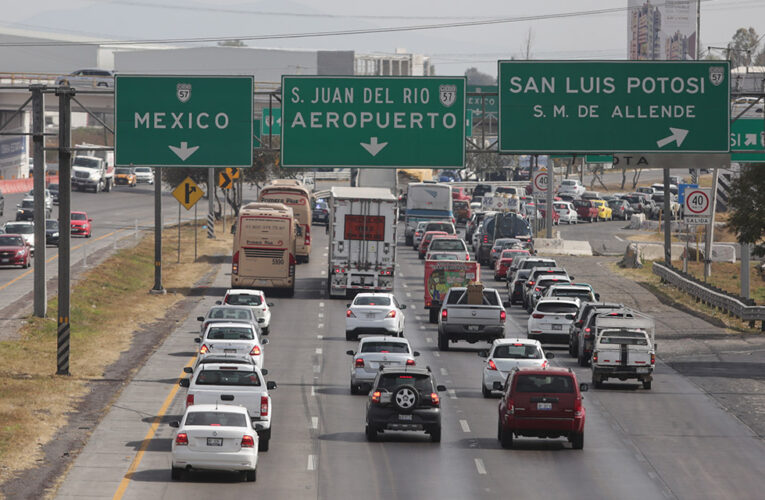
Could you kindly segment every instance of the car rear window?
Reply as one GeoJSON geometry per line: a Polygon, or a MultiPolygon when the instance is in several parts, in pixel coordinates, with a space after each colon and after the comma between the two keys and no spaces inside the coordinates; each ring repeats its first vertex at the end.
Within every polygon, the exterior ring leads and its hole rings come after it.
{"type": "Polygon", "coordinates": [[[462,240],[454,239],[435,239],[429,247],[429,251],[465,251],[466,249],[465,244],[462,240]]]}
{"type": "Polygon", "coordinates": [[[23,239],[17,236],[0,236],[0,246],[17,246],[19,247],[24,246],[23,239]]]}
{"type": "Polygon", "coordinates": [[[569,282],[564,278],[556,278],[554,279],[542,279],[538,280],[537,286],[541,288],[545,288],[556,284],[564,284],[569,282]]]}
{"type": "Polygon", "coordinates": [[[514,391],[522,393],[537,393],[541,392],[548,393],[574,393],[574,385],[572,377],[565,375],[547,375],[525,374],[518,374],[514,391]]]}
{"type": "Polygon", "coordinates": [[[248,310],[237,309],[227,308],[216,308],[211,311],[209,318],[212,319],[230,319],[247,320],[251,319],[251,312],[248,310]]]}
{"type": "Polygon", "coordinates": [[[79,213],[72,213],[71,216],[71,220],[86,220],[87,218],[85,214],[79,213]]]}
{"type": "Polygon", "coordinates": [[[565,290],[557,289],[552,291],[552,296],[559,297],[569,297],[578,298],[582,300],[590,300],[592,299],[590,291],[584,290],[565,290]]]}
{"type": "Polygon", "coordinates": [[[354,301],[354,305],[384,306],[388,306],[391,305],[391,301],[389,297],[374,297],[367,296],[363,297],[357,297],[354,301]]]}
{"type": "Polygon", "coordinates": [[[262,298],[260,295],[242,294],[230,294],[225,297],[224,303],[231,305],[239,305],[254,306],[258,306],[262,304],[262,298]]]}
{"type": "Polygon", "coordinates": [[[185,426],[216,426],[239,427],[247,427],[246,416],[240,413],[222,412],[211,412],[205,411],[203,412],[189,412],[186,418],[185,426]]]}
{"type": "Polygon", "coordinates": [[[544,261],[525,260],[523,264],[523,269],[531,269],[535,267],[546,267],[544,266],[555,267],[556,263],[554,260],[544,261]]]}
{"type": "Polygon", "coordinates": [[[453,234],[454,230],[453,226],[449,223],[429,223],[426,227],[426,231],[443,231],[449,234],[453,234]]]}
{"type": "Polygon", "coordinates": [[[256,372],[233,369],[227,369],[209,369],[201,371],[197,377],[195,383],[197,385],[213,385],[236,386],[258,386],[262,385],[256,372]]]}
{"type": "Polygon", "coordinates": [[[361,350],[362,353],[408,353],[409,351],[407,344],[400,342],[363,342],[361,350]]]}
{"type": "Polygon", "coordinates": [[[251,328],[235,327],[221,327],[213,326],[209,328],[206,338],[212,340],[254,340],[254,335],[251,328]]]}
{"type": "Polygon", "coordinates": [[[413,385],[416,389],[422,393],[429,394],[433,392],[433,385],[429,376],[422,374],[390,374],[381,376],[377,389],[382,389],[390,391],[401,385],[413,385]]]}
{"type": "Polygon", "coordinates": [[[540,302],[537,306],[537,312],[554,313],[563,313],[561,314],[576,313],[577,311],[577,306],[574,304],[563,302],[540,302]]]}
{"type": "Polygon", "coordinates": [[[497,346],[494,351],[492,356],[493,358],[510,359],[541,359],[542,357],[541,353],[537,346],[519,343],[515,344],[497,346]]]}
{"type": "Polygon", "coordinates": [[[640,345],[644,346],[648,344],[645,332],[638,330],[613,329],[615,330],[603,330],[601,333],[601,337],[600,342],[604,344],[633,345],[640,345]]]}

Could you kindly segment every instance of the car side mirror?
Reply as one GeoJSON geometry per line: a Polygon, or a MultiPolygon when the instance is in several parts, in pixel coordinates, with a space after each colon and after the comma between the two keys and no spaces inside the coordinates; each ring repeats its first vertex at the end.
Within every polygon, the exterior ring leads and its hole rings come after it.
{"type": "Polygon", "coordinates": [[[479,357],[486,358],[488,357],[488,351],[479,351],[477,354],[479,357]]]}
{"type": "Polygon", "coordinates": [[[349,350],[345,352],[347,353],[346,354],[351,356],[355,355],[355,352],[353,350],[349,350]]]}
{"type": "Polygon", "coordinates": [[[269,302],[268,304],[267,302],[268,307],[274,307],[274,303],[273,302],[269,302]]]}
{"type": "Polygon", "coordinates": [[[218,305],[222,305],[222,301],[215,301],[215,304],[218,305]]]}
{"type": "Polygon", "coordinates": [[[446,386],[442,385],[437,385],[436,389],[438,392],[442,392],[447,390],[446,386]]]}
{"type": "Polygon", "coordinates": [[[349,303],[347,304],[346,305],[347,308],[351,307],[351,304],[349,303]]]}
{"type": "Polygon", "coordinates": [[[504,390],[504,386],[502,382],[496,381],[494,381],[492,386],[493,390],[500,391],[504,390]]]}
{"type": "Polygon", "coordinates": [[[594,294],[596,301],[600,301],[600,294],[596,293],[594,294]]]}
{"type": "Polygon", "coordinates": [[[400,305],[400,309],[403,310],[404,310],[408,307],[405,305],[400,305]]]}
{"type": "Polygon", "coordinates": [[[268,375],[268,369],[261,369],[261,374],[264,376],[268,375]]]}
{"type": "Polygon", "coordinates": [[[199,343],[201,342],[201,338],[200,337],[196,337],[194,340],[195,343],[199,343]]]}
{"type": "Polygon", "coordinates": [[[550,353],[545,353],[548,360],[549,359],[554,359],[555,357],[555,353],[553,352],[548,352],[550,353]]]}
{"type": "Polygon", "coordinates": [[[264,345],[269,344],[269,339],[265,339],[265,338],[261,340],[261,344],[264,345]]]}
{"type": "Polygon", "coordinates": [[[569,279],[573,281],[575,278],[574,276],[569,276],[569,279]]]}
{"type": "Polygon", "coordinates": [[[589,388],[589,385],[586,383],[581,383],[579,387],[580,387],[580,392],[587,392],[589,388]]]}
{"type": "Polygon", "coordinates": [[[198,321],[203,322],[205,318],[202,316],[198,316],[197,319],[198,321]]]}
{"type": "Polygon", "coordinates": [[[187,366],[183,368],[183,372],[188,374],[192,374],[193,373],[193,369],[191,367],[187,366]]]}
{"type": "Polygon", "coordinates": [[[171,421],[170,423],[169,421],[169,426],[173,428],[179,428],[180,426],[180,422],[178,421],[171,421]]]}
{"type": "Polygon", "coordinates": [[[92,217],[91,219],[90,217],[88,220],[89,223],[92,223],[93,221],[92,217]]]}
{"type": "Polygon", "coordinates": [[[413,356],[417,357],[420,356],[420,352],[418,351],[414,351],[413,354],[413,356]]]}
{"type": "Polygon", "coordinates": [[[275,381],[268,381],[266,384],[266,388],[269,390],[275,390],[277,387],[277,385],[275,381]]]}
{"type": "Polygon", "coordinates": [[[182,387],[186,388],[190,387],[190,381],[188,378],[184,378],[179,381],[179,385],[182,387]]]}

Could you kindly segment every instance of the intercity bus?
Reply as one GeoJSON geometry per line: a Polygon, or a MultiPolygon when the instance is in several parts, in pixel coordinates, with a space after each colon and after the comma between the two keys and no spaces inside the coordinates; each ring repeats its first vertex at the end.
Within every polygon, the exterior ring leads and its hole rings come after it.
{"type": "Polygon", "coordinates": [[[309,262],[311,243],[312,206],[310,192],[300,181],[293,179],[276,179],[269,182],[260,192],[259,201],[269,203],[281,203],[292,208],[297,224],[296,256],[299,262],[309,262]]]}
{"type": "Polygon", "coordinates": [[[295,258],[296,224],[292,209],[284,204],[255,202],[245,205],[239,212],[233,246],[232,272],[231,284],[233,288],[283,289],[290,298],[294,294],[296,257],[295,258]]]}

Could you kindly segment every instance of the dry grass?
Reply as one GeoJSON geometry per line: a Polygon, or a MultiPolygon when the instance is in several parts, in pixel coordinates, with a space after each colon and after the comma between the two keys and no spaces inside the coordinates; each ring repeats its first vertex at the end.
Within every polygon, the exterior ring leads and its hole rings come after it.
{"type": "MultiPolygon", "coordinates": [[[[0,376],[0,482],[7,480],[13,473],[30,467],[43,458],[41,447],[55,437],[57,430],[66,425],[68,413],[75,410],[79,401],[87,394],[89,381],[102,377],[106,367],[115,362],[130,345],[134,331],[143,323],[151,323],[163,317],[168,309],[184,298],[182,294],[151,295],[147,292],[153,285],[153,235],[147,235],[136,247],[119,251],[82,276],[72,290],[71,303],[71,342],[70,377],[56,376],[56,318],[31,318],[20,332],[20,340],[1,342],[3,361],[0,376]]],[[[210,270],[213,265],[207,262],[193,263],[193,227],[182,228],[182,257],[180,265],[176,263],[177,247],[177,228],[163,231],[163,284],[166,289],[186,289],[210,270]]],[[[222,232],[222,226],[218,224],[217,240],[208,240],[199,225],[198,230],[199,256],[231,252],[231,236],[222,232]]],[[[49,314],[56,315],[57,299],[49,302],[49,314]]]]}
{"type": "MultiPolygon", "coordinates": [[[[691,310],[697,311],[721,321],[732,331],[754,333],[762,333],[759,327],[750,328],[748,324],[715,309],[696,302],[694,298],[681,292],[677,288],[667,284],[662,284],[659,277],[652,273],[652,262],[646,262],[641,269],[621,268],[616,264],[611,264],[612,271],[636,282],[642,283],[653,289],[670,297],[676,302],[691,310]]],[[[735,293],[740,293],[740,264],[723,263],[713,262],[710,284],[735,293]]],[[[762,275],[752,270],[750,280],[752,297],[759,305],[765,301],[765,280],[762,275]]],[[[703,272],[703,263],[698,264],[689,262],[689,272],[697,276],[701,276],[703,272]]],[[[674,262],[675,266],[681,268],[682,262],[674,262]]]]}

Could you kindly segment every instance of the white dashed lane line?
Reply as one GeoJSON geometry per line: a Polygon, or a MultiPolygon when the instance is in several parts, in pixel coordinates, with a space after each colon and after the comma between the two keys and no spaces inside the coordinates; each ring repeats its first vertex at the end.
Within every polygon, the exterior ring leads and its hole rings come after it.
{"type": "MultiPolygon", "coordinates": [[[[318,429],[318,417],[311,417],[311,429],[318,429]]],[[[469,432],[468,430],[467,432],[469,432]]]]}
{"type": "Polygon", "coordinates": [[[321,355],[323,351],[322,348],[317,348],[316,347],[315,352],[317,355],[321,355]]]}
{"type": "Polygon", "coordinates": [[[325,307],[325,303],[323,302],[319,302],[319,307],[325,307]]]}
{"type": "Polygon", "coordinates": [[[436,357],[440,357],[440,353],[436,351],[434,351],[433,354],[436,357]]]}
{"type": "Polygon", "coordinates": [[[313,372],[316,373],[320,373],[321,370],[321,366],[317,365],[314,365],[313,368],[313,372]]]}
{"type": "MultiPolygon", "coordinates": [[[[324,339],[323,338],[323,335],[317,335],[317,339],[320,340],[324,339]]],[[[318,324],[319,328],[320,328],[324,325],[322,324],[318,324]]]]}
{"type": "Polygon", "coordinates": [[[479,475],[486,475],[487,473],[485,466],[482,459],[478,458],[475,458],[474,460],[477,471],[479,475]]]}
{"type": "Polygon", "coordinates": [[[448,376],[448,372],[447,369],[442,367],[441,369],[440,367],[440,372],[442,376],[448,376]]]}
{"type": "Polygon", "coordinates": [[[457,392],[453,389],[448,389],[447,391],[449,395],[450,399],[458,399],[456,393],[457,392]]]}
{"type": "Polygon", "coordinates": [[[310,394],[313,398],[314,397],[316,396],[315,387],[316,386],[311,386],[311,390],[310,394]]]}
{"type": "Polygon", "coordinates": [[[308,471],[316,470],[317,460],[317,459],[316,455],[308,455],[307,468],[308,471]]]}
{"type": "Polygon", "coordinates": [[[468,433],[472,432],[467,421],[463,419],[462,418],[459,422],[463,432],[468,433]]]}

